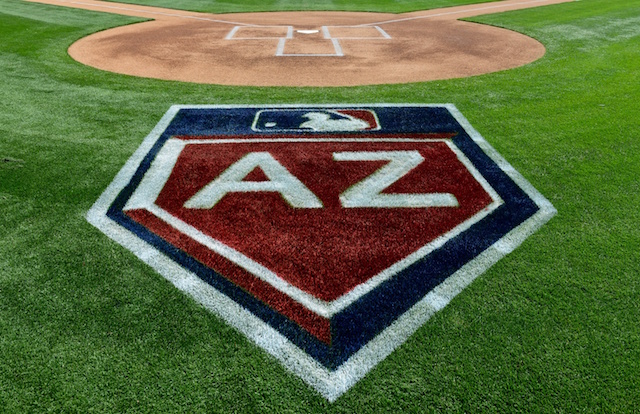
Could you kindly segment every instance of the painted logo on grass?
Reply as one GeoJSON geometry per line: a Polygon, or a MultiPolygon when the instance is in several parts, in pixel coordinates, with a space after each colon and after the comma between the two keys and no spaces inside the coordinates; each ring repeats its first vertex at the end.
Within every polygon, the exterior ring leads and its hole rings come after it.
{"type": "Polygon", "coordinates": [[[88,213],[88,220],[156,269],[162,275],[252,339],[326,397],[334,401],[486,269],[518,245],[555,213],[553,207],[497,154],[452,105],[345,105],[333,106],[242,107],[238,106],[173,106],[88,213]]]}

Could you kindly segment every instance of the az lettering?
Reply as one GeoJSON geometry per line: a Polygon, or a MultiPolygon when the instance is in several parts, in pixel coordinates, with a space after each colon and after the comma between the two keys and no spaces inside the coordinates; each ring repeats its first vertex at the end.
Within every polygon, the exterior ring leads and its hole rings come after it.
{"type": "MultiPolygon", "coordinates": [[[[369,176],[345,190],[339,197],[341,204],[344,208],[408,208],[455,207],[459,205],[455,195],[448,193],[382,193],[388,188],[422,163],[424,159],[418,151],[362,151],[358,152],[333,152],[333,160],[340,162],[348,161],[352,162],[385,161],[389,162],[369,176]]],[[[323,204],[315,194],[281,164],[269,152],[254,152],[246,155],[228,168],[219,176],[204,187],[184,204],[187,209],[211,209],[227,194],[233,192],[278,192],[286,202],[294,208],[322,208],[323,204]],[[256,182],[243,181],[254,169],[260,167],[269,180],[256,182]]]]}

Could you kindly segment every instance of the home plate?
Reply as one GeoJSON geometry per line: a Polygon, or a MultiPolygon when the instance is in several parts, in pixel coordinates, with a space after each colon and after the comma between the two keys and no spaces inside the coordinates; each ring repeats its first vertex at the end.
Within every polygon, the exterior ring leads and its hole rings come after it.
{"type": "Polygon", "coordinates": [[[306,34],[314,34],[319,32],[319,30],[309,29],[303,29],[299,30],[296,30],[297,33],[306,34]]]}

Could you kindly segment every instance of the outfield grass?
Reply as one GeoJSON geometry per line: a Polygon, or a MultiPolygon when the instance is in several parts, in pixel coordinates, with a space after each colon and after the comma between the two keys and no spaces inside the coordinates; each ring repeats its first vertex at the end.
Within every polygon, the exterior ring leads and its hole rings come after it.
{"type": "Polygon", "coordinates": [[[360,0],[301,0],[297,1],[285,0],[219,0],[207,2],[200,0],[106,0],[116,2],[146,5],[202,12],[222,13],[237,12],[276,11],[319,10],[386,12],[397,13],[446,7],[476,3],[483,3],[495,0],[360,0]]]}
{"type": "MultiPolygon", "coordinates": [[[[344,88],[254,88],[209,86],[135,78],[103,72],[79,64],[67,56],[66,49],[75,40],[99,30],[136,21],[127,17],[6,0],[0,3],[0,403],[0,412],[346,412],[637,412],[640,402],[640,127],[640,0],[589,0],[477,18],[481,22],[507,27],[540,39],[549,49],[545,58],[521,68],[472,78],[415,84],[344,88]],[[171,104],[412,102],[455,104],[481,134],[558,209],[558,215],[470,286],[334,404],[330,404],[258,347],[181,293],[142,262],[87,223],[83,216],[171,104]]],[[[398,11],[424,2],[377,3],[376,8],[398,11]]],[[[300,2],[281,0],[273,3],[274,9],[299,8],[300,2]]],[[[232,11],[230,3],[212,3],[212,11],[232,11]]],[[[248,7],[261,9],[265,2],[243,2],[248,7]]],[[[347,2],[325,3],[342,9],[347,2]]]]}

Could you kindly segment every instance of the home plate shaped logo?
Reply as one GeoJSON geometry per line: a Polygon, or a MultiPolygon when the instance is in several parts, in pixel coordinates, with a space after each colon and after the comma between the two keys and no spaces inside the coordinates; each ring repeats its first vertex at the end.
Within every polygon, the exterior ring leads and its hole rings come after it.
{"type": "Polygon", "coordinates": [[[507,254],[554,215],[556,210],[471,127],[453,105],[311,105],[303,106],[173,106],[88,213],[88,220],[110,237],[126,247],[178,287],[231,324],[331,401],[338,398],[488,267],[507,254]]]}

